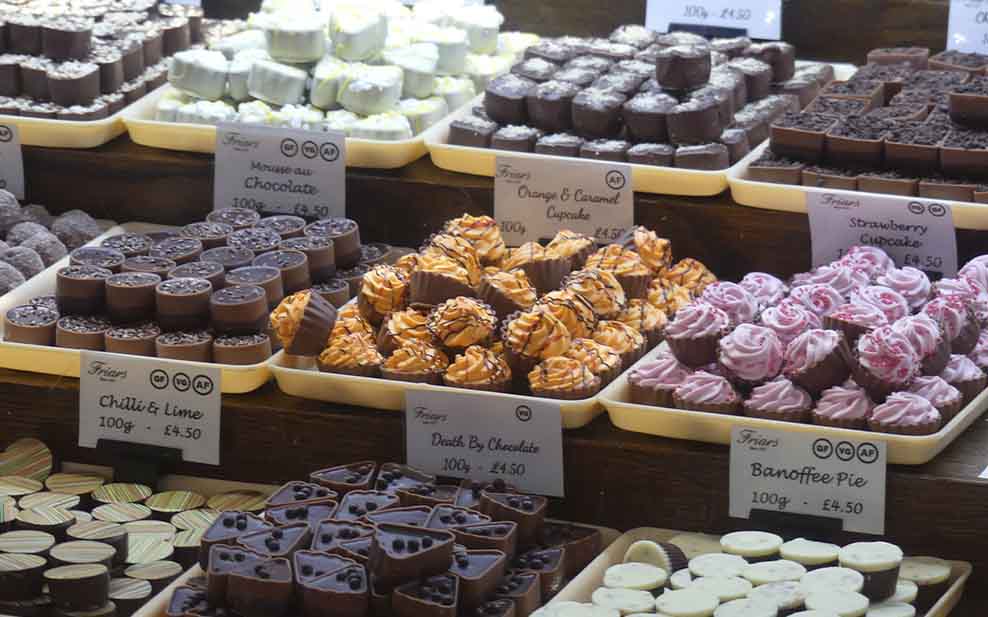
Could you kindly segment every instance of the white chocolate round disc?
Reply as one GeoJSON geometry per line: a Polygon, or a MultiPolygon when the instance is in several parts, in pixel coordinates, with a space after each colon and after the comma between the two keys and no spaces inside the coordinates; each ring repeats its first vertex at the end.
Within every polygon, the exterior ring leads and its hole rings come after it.
{"type": "Polygon", "coordinates": [[[755,531],[743,531],[726,534],[722,537],[720,543],[724,552],[745,557],[763,557],[776,554],[783,543],[782,538],[777,535],[765,532],[755,531]]]}
{"type": "Polygon", "coordinates": [[[721,553],[701,555],[690,560],[689,565],[689,569],[692,575],[696,577],[707,576],[740,576],[744,569],[748,564],[742,557],[735,555],[730,555],[721,553]]]}
{"type": "Polygon", "coordinates": [[[804,575],[800,581],[807,593],[830,590],[852,592],[860,592],[863,587],[864,581],[864,576],[855,570],[839,567],[829,567],[811,571],[804,575]]]}
{"type": "Polygon", "coordinates": [[[720,602],[726,602],[747,597],[752,590],[752,584],[743,578],[737,577],[709,576],[694,579],[689,587],[690,589],[699,590],[711,593],[718,597],[720,602]]]}
{"type": "Polygon", "coordinates": [[[667,591],[655,600],[655,605],[658,612],[669,617],[710,617],[720,603],[718,597],[711,593],[688,588],[681,590],[667,591]]]}
{"type": "Polygon", "coordinates": [[[792,581],[784,581],[764,584],[754,588],[748,595],[749,598],[756,599],[761,599],[773,602],[782,610],[792,610],[803,606],[805,601],[806,593],[801,583],[792,581]]]}
{"type": "Polygon", "coordinates": [[[619,588],[637,590],[652,590],[664,586],[668,578],[667,572],[662,568],[646,563],[633,562],[614,565],[606,569],[603,581],[604,586],[611,588],[619,588]]]}
{"type": "Polygon", "coordinates": [[[872,604],[866,613],[866,617],[915,617],[916,613],[915,607],[910,604],[898,602],[891,602],[885,601],[880,603],[872,604]]]}
{"type": "Polygon", "coordinates": [[[895,593],[890,598],[885,601],[890,602],[902,602],[911,604],[915,601],[918,593],[918,587],[915,582],[900,578],[897,582],[895,593]]]}
{"type": "Polygon", "coordinates": [[[690,586],[694,578],[687,567],[672,574],[669,579],[669,583],[673,589],[683,589],[690,586]]]}
{"type": "Polygon", "coordinates": [[[876,542],[857,542],[846,546],[840,551],[839,558],[841,566],[851,568],[860,572],[879,572],[889,570],[900,565],[903,558],[903,552],[899,547],[887,542],[878,541],[876,542]]]}
{"type": "Polygon", "coordinates": [[[744,598],[731,601],[721,605],[714,611],[714,617],[776,617],[778,613],[778,609],[776,605],[768,601],[748,598],[744,598]]]}
{"type": "Polygon", "coordinates": [[[742,572],[742,576],[756,586],[777,582],[792,581],[799,581],[806,572],[806,568],[797,562],[788,560],[772,560],[747,565],[742,572]]]}
{"type": "Polygon", "coordinates": [[[952,569],[950,562],[934,557],[906,557],[901,563],[899,577],[923,586],[938,584],[948,580],[952,569]]]}
{"type": "Polygon", "coordinates": [[[647,591],[628,589],[621,589],[602,587],[594,591],[591,598],[594,605],[616,610],[623,615],[650,611],[654,606],[655,598],[647,591]]]}
{"type": "Polygon", "coordinates": [[[828,591],[816,591],[808,594],[805,603],[806,608],[816,610],[825,610],[834,612],[840,617],[861,617],[865,615],[869,606],[868,598],[858,593],[845,591],[826,590],[828,591]]]}
{"type": "Polygon", "coordinates": [[[805,566],[812,566],[829,563],[836,563],[841,548],[835,544],[814,541],[800,538],[783,543],[780,549],[780,556],[784,559],[794,561],[805,566]]]}

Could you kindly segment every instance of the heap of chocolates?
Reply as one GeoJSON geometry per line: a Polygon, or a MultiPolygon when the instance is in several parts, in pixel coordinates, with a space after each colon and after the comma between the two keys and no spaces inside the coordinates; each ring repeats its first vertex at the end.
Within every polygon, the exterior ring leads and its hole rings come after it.
{"type": "Polygon", "coordinates": [[[203,535],[200,560],[206,576],[191,579],[171,596],[167,615],[236,613],[245,617],[318,616],[330,613],[344,617],[382,616],[411,617],[474,615],[480,617],[527,617],[560,590],[565,580],[584,568],[602,548],[598,529],[545,521],[547,501],[544,497],[521,494],[505,482],[442,484],[434,477],[403,465],[365,461],[313,472],[307,481],[288,482],[269,498],[263,516],[233,511],[223,512],[203,535]]]}
{"type": "Polygon", "coordinates": [[[68,5],[57,5],[40,0],[28,2],[7,1],[0,4],[0,113],[28,117],[80,121],[99,120],[115,113],[167,81],[167,58],[201,41],[202,10],[189,7],[158,6],[157,0],[77,0],[68,5]]]}
{"type": "Polygon", "coordinates": [[[204,222],[192,223],[176,230],[146,234],[126,233],[107,238],[98,246],[83,246],[71,252],[69,265],[58,271],[54,296],[40,297],[8,311],[5,316],[5,341],[237,365],[250,365],[265,361],[282,341],[269,335],[268,314],[288,294],[312,289],[333,304],[344,304],[360,274],[390,254],[387,245],[360,245],[358,224],[348,219],[326,219],[309,224],[301,217],[282,215],[262,218],[256,211],[232,208],[212,212],[204,222]]]}
{"type": "Polygon", "coordinates": [[[786,113],[771,126],[770,151],[750,165],[747,178],[757,181],[963,201],[988,202],[988,82],[984,76],[988,55],[947,51],[931,56],[928,48],[879,48],[868,53],[868,63],[846,81],[831,83],[802,113],[786,113]]]}
{"type": "Polygon", "coordinates": [[[483,107],[450,125],[449,144],[703,170],[725,169],[767,138],[769,125],[783,114],[802,110],[835,75],[831,65],[809,64],[796,69],[794,46],[781,42],[755,44],[747,38],[711,39],[685,32],[657,33],[638,25],[624,25],[613,32],[609,39],[547,38],[525,50],[525,59],[513,67],[510,74],[493,79],[486,88],[483,107]]]}

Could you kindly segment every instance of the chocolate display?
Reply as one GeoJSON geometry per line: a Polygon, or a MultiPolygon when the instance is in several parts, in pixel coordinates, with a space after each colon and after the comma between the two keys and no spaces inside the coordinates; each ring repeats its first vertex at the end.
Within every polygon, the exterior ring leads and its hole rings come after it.
{"type": "MultiPolygon", "coordinates": [[[[784,43],[752,44],[748,39],[731,41],[733,57],[711,50],[711,42],[699,36],[672,32],[663,42],[643,49],[611,41],[570,37],[547,39],[527,50],[526,59],[512,67],[511,73],[491,81],[485,90],[484,107],[451,123],[448,144],[587,158],[714,171],[728,167],[768,137],[768,125],[783,113],[802,109],[833,77],[832,66],[808,63],[796,73],[793,46],[784,43]],[[669,148],[679,156],[663,154],[669,148]]],[[[660,35],[635,25],[657,40],[660,35]]],[[[611,38],[618,37],[628,26],[617,29],[611,38]]]]}

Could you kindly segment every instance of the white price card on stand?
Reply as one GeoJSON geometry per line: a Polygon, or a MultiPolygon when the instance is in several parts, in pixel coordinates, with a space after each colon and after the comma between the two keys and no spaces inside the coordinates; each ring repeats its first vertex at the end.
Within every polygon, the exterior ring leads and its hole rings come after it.
{"type": "Polygon", "coordinates": [[[870,195],[864,196],[822,191],[809,191],[806,196],[811,235],[813,265],[819,266],[840,258],[849,247],[856,245],[874,246],[887,252],[899,267],[910,266],[925,271],[935,279],[954,276],[958,269],[956,239],[952,209],[950,203],[920,198],[870,195]]]}
{"type": "Polygon", "coordinates": [[[551,238],[562,228],[592,236],[605,243],[616,239],[634,224],[634,199],[631,168],[629,164],[592,161],[547,159],[498,155],[496,161],[494,214],[507,244],[517,246],[529,241],[551,238]]]}
{"type": "Polygon", "coordinates": [[[174,448],[182,451],[184,461],[215,465],[220,465],[221,369],[217,366],[186,363],[161,359],[90,351],[82,351],[80,368],[79,447],[97,447],[98,439],[103,439],[174,448]]]}
{"type": "Polygon", "coordinates": [[[564,492],[561,413],[559,405],[547,400],[507,395],[481,395],[421,389],[408,391],[405,396],[406,427],[406,452],[409,465],[437,475],[466,478],[476,481],[492,481],[500,479],[526,492],[562,497],[564,492]]]}
{"type": "Polygon", "coordinates": [[[824,437],[812,432],[787,432],[736,426],[732,430],[730,461],[730,489],[729,516],[748,519],[753,510],[809,515],[843,520],[843,531],[877,534],[884,534],[885,515],[887,451],[885,442],[824,437]]]}
{"type": "Polygon", "coordinates": [[[23,200],[25,196],[25,189],[23,159],[18,127],[12,124],[0,124],[0,188],[11,193],[17,198],[23,200]]]}
{"type": "Polygon", "coordinates": [[[988,0],[950,0],[946,47],[947,49],[970,53],[988,53],[988,0]]]}
{"type": "Polygon", "coordinates": [[[650,28],[659,32],[668,32],[678,25],[692,25],[739,29],[747,31],[747,35],[752,38],[777,40],[781,38],[782,0],[647,0],[645,25],[650,28]]]}
{"type": "Polygon", "coordinates": [[[341,133],[262,127],[223,123],[217,127],[214,188],[214,209],[233,207],[248,208],[266,214],[287,214],[314,218],[345,217],[345,167],[346,163],[345,136],[341,133]]]}

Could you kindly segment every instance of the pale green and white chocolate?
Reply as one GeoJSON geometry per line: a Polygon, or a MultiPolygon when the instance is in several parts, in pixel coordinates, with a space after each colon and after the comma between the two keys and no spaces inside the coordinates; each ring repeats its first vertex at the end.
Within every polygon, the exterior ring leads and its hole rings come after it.
{"type": "Polygon", "coordinates": [[[384,62],[401,68],[403,72],[403,87],[402,96],[410,98],[425,98],[430,96],[434,93],[439,55],[438,47],[431,43],[416,43],[402,47],[385,50],[381,55],[384,62]]]}
{"type": "Polygon", "coordinates": [[[437,77],[435,89],[435,95],[443,97],[446,101],[447,105],[452,112],[467,104],[476,96],[476,92],[473,81],[469,78],[465,77],[447,77],[437,77]]]}
{"type": "Polygon", "coordinates": [[[309,97],[310,103],[314,106],[324,110],[333,110],[339,107],[338,99],[340,90],[348,64],[331,56],[327,56],[318,62],[313,71],[313,75],[309,97]]]}
{"type": "Polygon", "coordinates": [[[274,61],[264,60],[258,60],[251,65],[247,81],[247,87],[249,94],[253,97],[274,105],[298,104],[303,101],[308,78],[308,74],[303,70],[274,61]]]}
{"type": "Polygon", "coordinates": [[[503,16],[493,5],[469,5],[454,9],[451,13],[451,19],[452,25],[465,31],[469,42],[470,52],[477,54],[492,54],[497,51],[499,30],[505,20],[503,16]]]}
{"type": "Polygon", "coordinates": [[[540,41],[541,37],[535,34],[515,31],[509,31],[507,32],[501,32],[498,36],[498,40],[496,54],[510,59],[511,64],[521,60],[526,50],[540,41]]]}
{"type": "Polygon", "coordinates": [[[398,110],[408,121],[414,135],[419,134],[441,121],[449,113],[449,109],[444,99],[440,97],[433,97],[425,99],[404,99],[398,102],[398,110]]]}
{"type": "Polygon", "coordinates": [[[329,23],[329,32],[334,52],[340,59],[352,62],[361,62],[370,60],[380,53],[384,48],[388,32],[388,22],[384,15],[373,7],[366,4],[344,3],[334,6],[329,23]]]}
{"type": "Polygon", "coordinates": [[[427,24],[413,33],[413,42],[436,44],[439,54],[436,72],[442,75],[459,75],[464,73],[467,54],[469,50],[469,45],[466,32],[458,28],[450,27],[443,27],[427,24]]]}
{"type": "Polygon", "coordinates": [[[368,115],[380,114],[394,109],[401,97],[403,73],[399,67],[391,66],[353,65],[347,72],[340,90],[339,101],[343,108],[359,115],[368,115]]]}
{"type": "Polygon", "coordinates": [[[349,137],[360,139],[394,141],[409,139],[413,137],[412,129],[406,117],[396,112],[384,112],[386,113],[375,114],[358,120],[350,126],[349,137]]]}
{"type": "Polygon", "coordinates": [[[326,131],[334,131],[341,132],[350,137],[351,130],[354,124],[361,119],[359,116],[349,111],[343,109],[328,112],[321,128],[326,131]]]}
{"type": "Polygon", "coordinates": [[[223,53],[227,59],[232,60],[240,52],[247,50],[267,50],[267,42],[266,37],[263,31],[259,29],[249,29],[244,31],[232,34],[212,43],[210,49],[223,53]]]}
{"type": "Polygon", "coordinates": [[[168,81],[174,87],[194,96],[210,100],[220,99],[225,93],[229,67],[229,62],[221,52],[206,50],[185,50],[177,53],[171,58],[168,75],[168,81]]]}
{"type": "Polygon", "coordinates": [[[264,28],[267,45],[267,50],[271,57],[281,62],[298,63],[316,62],[323,57],[326,51],[326,41],[323,22],[303,13],[298,15],[290,12],[283,12],[267,21],[264,28]]]}
{"type": "Polygon", "coordinates": [[[272,59],[265,49],[249,49],[236,54],[230,63],[229,67],[227,87],[227,96],[234,101],[241,102],[249,100],[250,96],[247,84],[250,71],[255,61],[272,59]]]}
{"type": "Polygon", "coordinates": [[[176,122],[180,123],[210,125],[215,125],[221,122],[233,121],[237,117],[236,110],[223,100],[217,101],[197,100],[180,106],[176,113],[176,122]]]}
{"type": "Polygon", "coordinates": [[[489,83],[496,77],[509,71],[512,65],[512,61],[508,58],[503,56],[499,56],[476,54],[468,54],[466,60],[465,73],[472,81],[477,92],[484,91],[489,83]]]}

